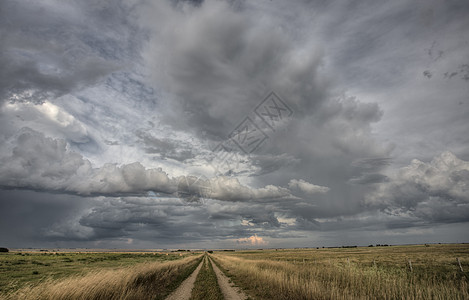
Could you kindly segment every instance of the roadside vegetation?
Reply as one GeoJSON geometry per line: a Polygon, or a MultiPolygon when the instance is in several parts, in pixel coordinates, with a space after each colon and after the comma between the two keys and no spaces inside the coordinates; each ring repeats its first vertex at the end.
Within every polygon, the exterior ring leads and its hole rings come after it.
{"type": "Polygon", "coordinates": [[[218,284],[216,275],[213,269],[211,264],[208,259],[207,255],[204,255],[203,265],[196,279],[192,292],[190,300],[223,300],[224,298],[220,288],[218,284]]]}
{"type": "Polygon", "coordinates": [[[216,252],[212,256],[216,262],[235,283],[241,287],[254,299],[469,299],[469,244],[461,245],[437,245],[345,248],[323,249],[271,250],[258,251],[216,252]]]}
{"type": "Polygon", "coordinates": [[[75,252],[11,252],[9,253],[0,253],[0,295],[16,290],[27,284],[31,285],[48,279],[57,279],[73,275],[84,274],[90,271],[98,269],[122,267],[137,264],[143,262],[160,262],[181,259],[180,253],[123,253],[101,252],[87,252],[83,253],[75,252]]]}
{"type": "MultiPolygon", "coordinates": [[[[70,263],[76,267],[69,269],[61,262],[50,262],[49,268],[53,270],[57,267],[60,274],[57,279],[52,275],[43,276],[38,280],[27,282],[23,281],[19,289],[11,288],[0,295],[0,299],[114,299],[163,299],[171,292],[178,287],[180,283],[192,273],[200,261],[201,254],[184,256],[174,255],[163,255],[159,256],[151,254],[154,258],[149,255],[130,254],[126,256],[124,252],[119,254],[105,253],[82,254],[98,260],[92,268],[86,268],[86,261],[71,260],[70,255],[75,255],[75,253],[70,253],[63,257],[69,257],[70,263]],[[117,259],[110,259],[112,257],[117,259]]],[[[40,275],[38,270],[36,274],[30,270],[32,275],[40,275]]],[[[36,261],[46,264],[45,259],[36,261]]],[[[23,272],[28,272],[24,269],[30,269],[23,265],[23,272]]],[[[85,257],[77,253],[75,257],[85,257]]],[[[2,276],[6,275],[1,271],[2,276]]]]}

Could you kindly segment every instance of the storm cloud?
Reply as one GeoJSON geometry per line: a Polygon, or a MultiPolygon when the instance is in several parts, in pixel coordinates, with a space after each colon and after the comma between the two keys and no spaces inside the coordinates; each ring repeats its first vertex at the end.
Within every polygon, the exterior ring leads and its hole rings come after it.
{"type": "Polygon", "coordinates": [[[390,178],[389,182],[382,184],[376,192],[369,195],[367,199],[367,203],[374,206],[381,206],[386,211],[393,213],[410,214],[427,222],[467,222],[469,217],[469,162],[458,159],[455,155],[450,152],[445,152],[437,156],[427,163],[415,159],[407,166],[400,169],[390,178]]]}
{"type": "Polygon", "coordinates": [[[191,1],[68,1],[7,1],[0,3],[0,184],[1,220],[17,228],[15,233],[2,232],[3,242],[19,247],[29,246],[156,247],[270,247],[384,243],[460,241],[468,221],[469,104],[467,96],[469,5],[464,1],[412,3],[396,0],[391,3],[323,1],[237,1],[219,0],[191,1]]]}

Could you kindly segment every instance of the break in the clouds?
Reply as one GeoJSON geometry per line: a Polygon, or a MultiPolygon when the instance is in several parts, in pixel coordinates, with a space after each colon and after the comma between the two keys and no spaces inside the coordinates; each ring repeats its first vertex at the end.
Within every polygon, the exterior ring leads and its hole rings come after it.
{"type": "Polygon", "coordinates": [[[37,1],[5,1],[0,4],[0,140],[0,192],[2,229],[1,242],[11,246],[170,247],[273,247],[354,244],[462,241],[468,220],[469,109],[467,73],[469,42],[468,4],[464,1],[388,2],[259,1],[255,2],[219,0],[193,1],[68,1],[37,1]]]}

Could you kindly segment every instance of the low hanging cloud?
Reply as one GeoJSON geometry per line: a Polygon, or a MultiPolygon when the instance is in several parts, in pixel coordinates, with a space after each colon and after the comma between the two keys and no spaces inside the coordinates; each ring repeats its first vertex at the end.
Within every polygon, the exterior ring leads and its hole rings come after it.
{"type": "Polygon", "coordinates": [[[265,241],[262,237],[258,237],[257,234],[255,234],[247,238],[240,238],[236,240],[237,244],[255,246],[260,246],[267,245],[269,241],[265,241]]]}

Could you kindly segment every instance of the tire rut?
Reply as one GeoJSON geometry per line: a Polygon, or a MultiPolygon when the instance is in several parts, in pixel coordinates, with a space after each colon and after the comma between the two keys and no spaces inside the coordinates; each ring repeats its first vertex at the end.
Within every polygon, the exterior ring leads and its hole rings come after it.
{"type": "Polygon", "coordinates": [[[182,284],[165,299],[168,300],[186,300],[190,299],[192,290],[194,286],[195,281],[200,270],[203,264],[204,259],[201,262],[191,275],[181,283],[182,284]]]}
{"type": "Polygon", "coordinates": [[[231,284],[228,278],[218,267],[212,260],[210,257],[209,260],[217,277],[218,284],[226,300],[244,300],[248,298],[244,292],[242,291],[232,283],[231,284]]]}

